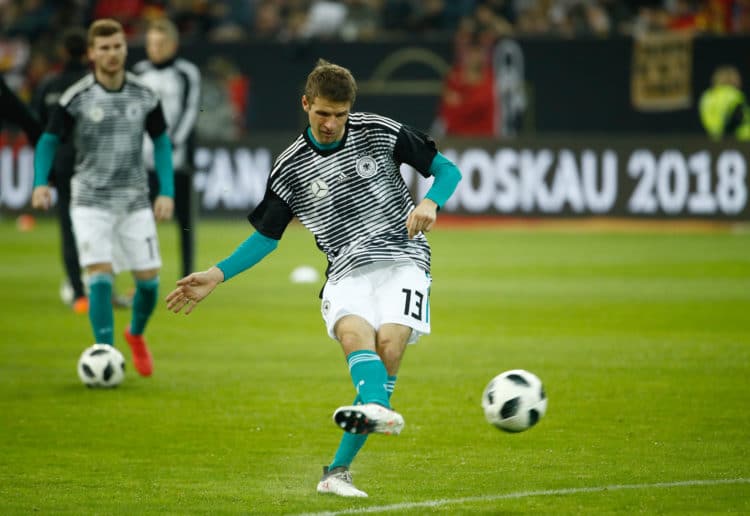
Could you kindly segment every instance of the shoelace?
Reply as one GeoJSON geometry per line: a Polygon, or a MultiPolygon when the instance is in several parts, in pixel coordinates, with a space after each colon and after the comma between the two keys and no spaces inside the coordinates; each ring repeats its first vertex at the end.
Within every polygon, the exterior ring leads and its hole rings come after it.
{"type": "Polygon", "coordinates": [[[351,472],[347,470],[346,471],[342,471],[338,472],[333,475],[334,476],[346,482],[351,484],[353,482],[351,472]]]}

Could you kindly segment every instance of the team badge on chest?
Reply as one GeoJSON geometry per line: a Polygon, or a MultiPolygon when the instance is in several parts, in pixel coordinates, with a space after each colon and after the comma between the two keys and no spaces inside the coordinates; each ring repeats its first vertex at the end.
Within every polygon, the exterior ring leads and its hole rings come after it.
{"type": "Polygon", "coordinates": [[[101,122],[104,118],[104,110],[99,106],[93,106],[88,112],[88,117],[92,122],[97,123],[101,122]]]}
{"type": "Polygon", "coordinates": [[[326,182],[322,179],[318,178],[311,183],[310,186],[311,191],[314,197],[319,199],[327,196],[329,192],[329,188],[326,182]]]}
{"type": "Polygon", "coordinates": [[[368,156],[364,156],[359,158],[356,162],[356,171],[359,176],[366,179],[374,176],[377,172],[377,163],[374,158],[368,156]]]}

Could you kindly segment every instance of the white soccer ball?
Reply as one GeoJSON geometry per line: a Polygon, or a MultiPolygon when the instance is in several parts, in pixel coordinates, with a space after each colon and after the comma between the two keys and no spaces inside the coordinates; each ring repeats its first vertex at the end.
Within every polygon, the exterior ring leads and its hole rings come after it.
{"type": "Polygon", "coordinates": [[[482,397],[482,405],[487,421],[501,430],[514,433],[526,430],[538,423],[546,413],[547,399],[543,384],[537,376],[527,370],[517,369],[503,372],[492,379],[485,388],[482,397]]]}
{"type": "Polygon", "coordinates": [[[83,351],[78,362],[77,369],[78,375],[82,382],[89,387],[114,387],[118,385],[123,381],[125,372],[125,360],[121,352],[111,345],[105,344],[94,344],[83,351]]]}

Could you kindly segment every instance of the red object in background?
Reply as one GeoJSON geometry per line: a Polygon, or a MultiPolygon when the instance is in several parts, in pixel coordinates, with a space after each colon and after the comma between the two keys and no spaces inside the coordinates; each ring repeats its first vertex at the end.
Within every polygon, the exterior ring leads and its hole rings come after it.
{"type": "Polygon", "coordinates": [[[128,35],[132,34],[135,29],[135,22],[141,18],[145,4],[145,0],[99,0],[96,4],[93,14],[94,19],[107,18],[111,18],[120,22],[123,26],[123,28],[128,35]]]}
{"type": "Polygon", "coordinates": [[[226,84],[231,104],[233,108],[234,115],[239,127],[243,130],[245,129],[245,115],[247,112],[249,101],[249,95],[250,79],[242,74],[235,74],[228,78],[226,84]]]}
{"type": "Polygon", "coordinates": [[[499,134],[495,125],[497,104],[495,100],[494,81],[494,75],[489,65],[484,66],[479,80],[472,82],[466,80],[460,65],[452,68],[445,80],[443,96],[440,106],[440,117],[444,125],[446,135],[453,136],[485,136],[492,137],[499,134]]]}

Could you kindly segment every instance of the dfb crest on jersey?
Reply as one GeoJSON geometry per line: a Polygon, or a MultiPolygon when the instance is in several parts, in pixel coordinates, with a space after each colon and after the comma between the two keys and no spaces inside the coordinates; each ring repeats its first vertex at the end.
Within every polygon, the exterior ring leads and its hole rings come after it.
{"type": "Polygon", "coordinates": [[[97,123],[101,122],[104,118],[104,110],[99,106],[93,106],[88,113],[89,118],[92,122],[97,123]]]}
{"type": "Polygon", "coordinates": [[[329,187],[323,179],[320,178],[313,180],[310,186],[311,191],[314,197],[318,198],[322,198],[328,195],[329,191],[329,187]]]}
{"type": "Polygon", "coordinates": [[[378,167],[375,159],[369,156],[363,156],[358,159],[356,163],[356,171],[359,176],[366,179],[374,176],[377,172],[378,167]]]}
{"type": "Polygon", "coordinates": [[[141,106],[136,103],[131,103],[126,106],[125,115],[128,120],[137,120],[141,115],[141,106]]]}

